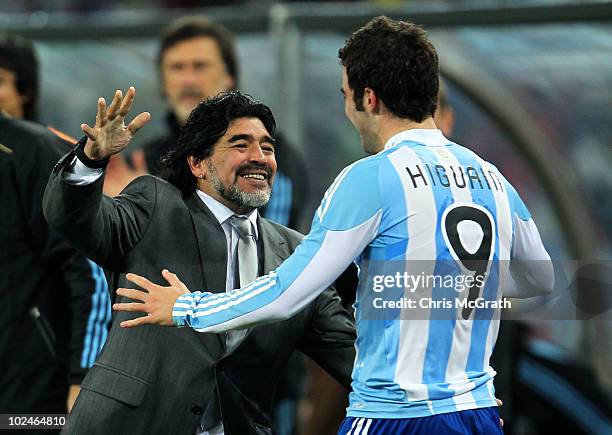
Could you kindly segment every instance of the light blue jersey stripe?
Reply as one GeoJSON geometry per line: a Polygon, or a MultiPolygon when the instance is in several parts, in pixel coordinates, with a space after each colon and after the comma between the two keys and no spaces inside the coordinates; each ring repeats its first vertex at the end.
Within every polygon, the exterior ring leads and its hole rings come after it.
{"type": "Polygon", "coordinates": [[[111,309],[107,283],[102,270],[99,266],[90,260],[88,260],[95,283],[95,290],[91,297],[92,308],[88,317],[86,332],[81,360],[81,368],[88,368],[93,365],[98,354],[104,343],[108,333],[108,328],[111,317],[111,309]]]}

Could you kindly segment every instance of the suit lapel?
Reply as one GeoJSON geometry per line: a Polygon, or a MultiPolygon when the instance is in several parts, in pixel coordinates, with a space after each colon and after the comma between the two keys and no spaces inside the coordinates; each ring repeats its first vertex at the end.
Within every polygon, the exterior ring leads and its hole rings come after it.
{"type": "Polygon", "coordinates": [[[202,274],[202,281],[205,287],[199,290],[218,293],[225,291],[225,286],[227,266],[227,244],[225,234],[222,228],[214,216],[195,192],[185,200],[190,212],[200,254],[199,265],[200,263],[202,274]]]}
{"type": "Polygon", "coordinates": [[[285,239],[283,239],[276,229],[268,220],[264,219],[260,217],[258,220],[259,224],[259,234],[262,239],[263,253],[263,274],[267,274],[271,271],[275,269],[290,255],[289,248],[285,239]]]}
{"type": "MultiPolygon", "coordinates": [[[[199,262],[204,287],[198,290],[213,292],[217,293],[225,291],[225,285],[227,270],[227,243],[225,234],[222,228],[214,216],[198,196],[196,192],[184,200],[189,209],[200,255],[199,262]]],[[[225,334],[215,334],[220,348],[220,354],[223,354],[225,347],[225,334]]],[[[199,334],[203,339],[207,340],[210,334],[199,334]]]]}

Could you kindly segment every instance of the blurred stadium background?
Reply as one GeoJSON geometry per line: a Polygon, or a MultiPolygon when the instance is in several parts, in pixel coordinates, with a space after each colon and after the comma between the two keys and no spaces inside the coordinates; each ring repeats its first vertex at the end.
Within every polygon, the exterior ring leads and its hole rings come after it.
{"type": "MultiPolygon", "coordinates": [[[[428,30],[441,56],[441,69],[457,121],[453,139],[471,147],[498,166],[520,192],[533,213],[551,255],[560,262],[596,263],[597,277],[581,281],[570,272],[560,280],[567,283],[567,290],[544,303],[552,320],[529,319],[532,328],[526,345],[536,356],[553,360],[570,370],[559,375],[566,380],[583,374],[572,388],[548,397],[554,409],[555,395],[575,406],[576,394],[588,396],[596,389],[599,408],[588,418],[577,426],[586,433],[608,433],[612,392],[612,294],[612,143],[612,2],[500,0],[466,1],[381,1],[341,3],[319,2],[154,0],[0,0],[0,29],[14,32],[35,40],[41,66],[41,121],[78,137],[80,122],[93,120],[96,97],[111,97],[114,90],[134,85],[139,92],[134,112],[151,111],[154,120],[138,136],[132,147],[162,131],[165,108],[159,92],[155,58],[158,31],[172,18],[188,14],[204,14],[236,31],[241,70],[241,88],[272,107],[284,132],[301,150],[309,167],[312,202],[304,205],[313,212],[323,192],[341,168],[362,156],[358,136],[344,116],[337,52],[348,34],[379,13],[420,23],[428,30]]],[[[542,377],[527,366],[520,366],[518,377],[542,377]]]]}

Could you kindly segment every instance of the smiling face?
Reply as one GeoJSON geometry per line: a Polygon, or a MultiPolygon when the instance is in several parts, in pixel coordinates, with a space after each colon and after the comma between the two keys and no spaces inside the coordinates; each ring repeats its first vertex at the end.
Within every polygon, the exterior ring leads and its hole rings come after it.
{"type": "Polygon", "coordinates": [[[213,152],[211,156],[195,164],[191,163],[192,173],[197,177],[202,174],[204,179],[198,179],[198,188],[225,205],[236,213],[243,214],[266,204],[270,198],[274,177],[277,167],[274,150],[274,141],[259,118],[238,118],[231,121],[225,134],[215,143],[213,152]]]}
{"type": "Polygon", "coordinates": [[[161,64],[161,75],[164,94],[180,125],[184,125],[190,113],[200,101],[214,96],[230,89],[234,86],[234,80],[227,71],[218,43],[214,38],[201,36],[182,41],[170,47],[164,51],[161,64]]]}

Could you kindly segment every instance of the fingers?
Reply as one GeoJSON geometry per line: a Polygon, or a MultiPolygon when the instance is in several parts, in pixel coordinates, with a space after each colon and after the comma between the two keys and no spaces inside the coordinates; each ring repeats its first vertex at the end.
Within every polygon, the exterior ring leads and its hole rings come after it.
{"type": "Polygon", "coordinates": [[[86,124],[81,124],[81,129],[88,137],[90,139],[95,142],[97,137],[97,136],[94,129],[88,125],[86,124]]]}
{"type": "Polygon", "coordinates": [[[138,300],[144,302],[146,302],[148,294],[148,293],[135,289],[119,288],[116,292],[118,295],[130,298],[131,299],[138,300]]]}
{"type": "Polygon", "coordinates": [[[180,281],[176,274],[172,273],[166,269],[165,268],[162,272],[163,276],[170,285],[184,291],[186,293],[190,293],[189,289],[185,286],[185,284],[180,281]]]}
{"type": "Polygon", "coordinates": [[[137,116],[131,121],[127,127],[133,136],[139,129],[140,129],[148,122],[150,121],[151,117],[149,112],[143,112],[137,116]]]}
{"type": "Polygon", "coordinates": [[[117,109],[122,99],[122,91],[120,90],[116,90],[116,91],[110,106],[108,108],[107,113],[108,119],[112,120],[115,118],[117,109]]]}
{"type": "Polygon", "coordinates": [[[100,127],[105,125],[107,121],[106,104],[105,99],[101,96],[98,100],[98,110],[96,116],[96,127],[100,127]]]}
{"type": "MultiPolygon", "coordinates": [[[[158,286],[147,279],[141,276],[131,273],[126,274],[126,279],[131,282],[148,291],[151,291],[156,289],[161,286],[158,286]]],[[[126,291],[130,289],[125,289],[126,291]]],[[[121,289],[119,290],[125,290],[121,289]]]]}
{"type": "Polygon", "coordinates": [[[147,312],[146,309],[146,305],[142,303],[115,303],[112,308],[116,311],[139,312],[147,312]]]}
{"type": "Polygon", "coordinates": [[[117,114],[121,117],[125,117],[129,111],[133,102],[135,95],[135,89],[134,87],[130,87],[127,92],[121,103],[121,105],[117,114]]]}
{"type": "Polygon", "coordinates": [[[498,398],[494,399],[496,400],[497,406],[501,406],[503,405],[503,401],[498,398]]]}
{"type": "Polygon", "coordinates": [[[142,325],[151,324],[156,324],[150,316],[144,316],[139,318],[123,321],[119,325],[124,328],[129,328],[142,325]]]}

